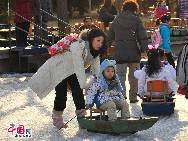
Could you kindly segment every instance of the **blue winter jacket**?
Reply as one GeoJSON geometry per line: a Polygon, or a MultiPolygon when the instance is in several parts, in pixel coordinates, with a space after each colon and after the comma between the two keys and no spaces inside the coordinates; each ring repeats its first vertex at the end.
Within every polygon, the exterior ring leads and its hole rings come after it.
{"type": "Polygon", "coordinates": [[[166,54],[167,53],[172,52],[170,45],[170,28],[168,24],[164,23],[163,22],[160,26],[160,34],[162,38],[162,43],[160,47],[160,48],[164,50],[166,54]]]}
{"type": "Polygon", "coordinates": [[[110,88],[109,82],[105,79],[103,75],[103,72],[107,67],[111,66],[115,68],[116,71],[115,61],[114,60],[110,60],[106,59],[101,63],[100,71],[100,75],[98,79],[92,84],[86,93],[87,93],[86,98],[86,104],[91,106],[89,107],[91,107],[95,104],[98,109],[102,104],[103,104],[110,101],[115,100],[125,99],[122,93],[122,91],[123,89],[121,85],[118,77],[116,73],[115,82],[116,80],[117,84],[116,87],[110,88]]]}

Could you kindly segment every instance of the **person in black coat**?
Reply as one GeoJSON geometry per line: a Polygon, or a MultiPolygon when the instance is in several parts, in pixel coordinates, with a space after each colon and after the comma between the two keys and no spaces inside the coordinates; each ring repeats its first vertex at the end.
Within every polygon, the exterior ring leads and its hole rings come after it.
{"type": "Polygon", "coordinates": [[[107,39],[108,46],[111,46],[114,41],[115,43],[115,49],[113,55],[113,56],[117,63],[117,73],[119,77],[124,90],[124,92],[123,92],[126,98],[126,91],[125,84],[127,68],[129,67],[129,73],[128,77],[130,85],[129,95],[129,99],[131,103],[133,103],[138,102],[136,94],[137,92],[137,81],[134,77],[134,74],[135,68],[139,68],[140,64],[141,57],[141,53],[143,56],[147,49],[148,45],[148,41],[146,31],[140,18],[137,13],[138,13],[139,9],[138,3],[137,3],[133,1],[125,1],[123,5],[122,12],[118,14],[114,20],[109,28],[108,37],[108,41],[107,39]]]}
{"type": "Polygon", "coordinates": [[[103,23],[104,21],[104,25],[106,28],[109,24],[109,22],[112,22],[114,20],[115,16],[116,14],[117,16],[117,11],[114,5],[114,0],[104,0],[104,3],[102,7],[100,8],[99,13],[99,18],[103,23]]]}

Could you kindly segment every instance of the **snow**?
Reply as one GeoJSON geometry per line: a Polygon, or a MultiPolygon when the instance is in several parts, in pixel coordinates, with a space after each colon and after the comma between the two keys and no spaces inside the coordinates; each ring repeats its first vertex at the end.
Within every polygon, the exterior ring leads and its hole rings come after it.
{"type": "MultiPolygon", "coordinates": [[[[46,98],[41,101],[31,89],[27,85],[28,80],[32,74],[13,74],[11,75],[1,75],[0,78],[0,140],[4,141],[21,140],[25,140],[27,139],[19,138],[15,138],[8,134],[7,130],[12,122],[14,125],[22,124],[27,127],[32,129],[32,138],[29,138],[26,140],[48,141],[48,140],[53,141],[188,141],[188,100],[185,99],[184,96],[176,95],[176,103],[175,112],[173,115],[169,116],[160,117],[159,121],[155,125],[149,129],[142,131],[140,131],[132,135],[127,137],[122,135],[120,136],[115,136],[92,133],[79,129],[76,118],[70,122],[68,128],[58,131],[52,124],[51,115],[53,106],[53,102],[55,95],[52,91],[46,98]]],[[[72,98],[70,94],[68,94],[67,108],[64,112],[64,116],[65,122],[75,116],[73,102],[72,98]]],[[[131,116],[143,116],[139,102],[138,104],[130,104],[131,116]]]]}

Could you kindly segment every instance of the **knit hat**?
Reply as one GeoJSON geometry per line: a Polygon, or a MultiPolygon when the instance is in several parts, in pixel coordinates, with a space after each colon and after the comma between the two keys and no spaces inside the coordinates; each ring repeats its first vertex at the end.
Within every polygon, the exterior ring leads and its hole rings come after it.
{"type": "Polygon", "coordinates": [[[160,6],[156,8],[154,12],[154,17],[157,19],[161,19],[164,15],[168,15],[169,14],[169,10],[164,6],[160,6]]]}

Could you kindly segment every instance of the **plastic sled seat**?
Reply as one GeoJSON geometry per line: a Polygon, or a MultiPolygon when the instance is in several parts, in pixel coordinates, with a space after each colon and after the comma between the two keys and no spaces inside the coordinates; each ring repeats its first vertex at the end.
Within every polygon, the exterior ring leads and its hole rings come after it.
{"type": "Polygon", "coordinates": [[[159,80],[155,80],[153,81],[149,81],[147,84],[147,101],[143,101],[141,105],[142,106],[142,110],[145,115],[153,116],[164,115],[169,115],[173,113],[174,111],[175,103],[172,98],[169,97],[169,89],[168,82],[166,81],[159,80]]]}
{"type": "Polygon", "coordinates": [[[163,101],[166,102],[167,98],[168,96],[169,98],[169,88],[168,81],[158,80],[154,80],[152,81],[148,81],[147,84],[147,97],[149,97],[151,102],[159,101],[163,101]]]}

